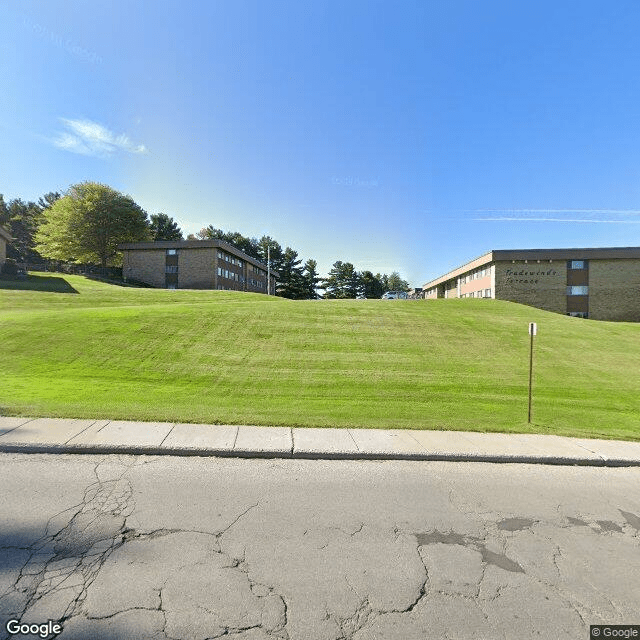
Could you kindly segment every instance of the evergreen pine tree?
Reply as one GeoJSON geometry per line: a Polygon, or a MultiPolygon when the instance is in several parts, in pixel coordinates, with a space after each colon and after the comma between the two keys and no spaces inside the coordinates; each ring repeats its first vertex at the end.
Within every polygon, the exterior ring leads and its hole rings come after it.
{"type": "Polygon", "coordinates": [[[303,268],[303,273],[305,292],[305,299],[318,299],[318,295],[317,290],[321,281],[321,279],[317,271],[317,262],[312,259],[308,259],[303,268]]]}
{"type": "Polygon", "coordinates": [[[277,293],[280,296],[292,299],[303,299],[306,297],[305,282],[300,265],[302,260],[298,258],[298,253],[289,247],[287,247],[284,253],[281,267],[279,271],[277,293]]]}

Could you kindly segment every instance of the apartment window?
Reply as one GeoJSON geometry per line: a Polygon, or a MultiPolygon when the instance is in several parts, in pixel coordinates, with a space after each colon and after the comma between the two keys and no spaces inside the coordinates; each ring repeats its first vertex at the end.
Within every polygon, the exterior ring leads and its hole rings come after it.
{"type": "Polygon", "coordinates": [[[166,255],[177,255],[177,249],[167,249],[166,251],[166,255]]]}
{"type": "Polygon", "coordinates": [[[173,274],[178,273],[178,267],[176,266],[166,266],[165,269],[165,273],[168,273],[173,274]]]}
{"type": "Polygon", "coordinates": [[[487,298],[491,298],[491,290],[489,287],[487,290],[486,288],[484,292],[485,296],[483,297],[487,298]]]}
{"type": "Polygon", "coordinates": [[[568,266],[569,269],[579,270],[586,269],[587,267],[587,261],[583,260],[570,260],[568,266]]]}
{"type": "Polygon", "coordinates": [[[568,296],[577,295],[588,295],[588,286],[568,286],[567,289],[567,294],[568,296]]]}
{"type": "Polygon", "coordinates": [[[220,251],[218,251],[217,254],[218,259],[222,259],[223,257],[223,253],[220,251]]]}
{"type": "Polygon", "coordinates": [[[218,267],[217,270],[217,274],[218,276],[222,276],[223,272],[222,268],[220,267],[218,267]]]}

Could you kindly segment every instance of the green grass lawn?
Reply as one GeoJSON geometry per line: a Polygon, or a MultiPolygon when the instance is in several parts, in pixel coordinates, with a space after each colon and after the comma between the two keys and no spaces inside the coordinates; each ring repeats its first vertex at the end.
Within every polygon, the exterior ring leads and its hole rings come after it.
{"type": "Polygon", "coordinates": [[[640,440],[640,324],[585,321],[506,302],[480,299],[420,301],[292,301],[246,293],[124,288],[75,276],[38,274],[22,281],[0,281],[0,344],[3,348],[0,388],[0,415],[46,416],[268,425],[440,429],[541,433],[640,440]],[[527,327],[530,321],[539,323],[535,345],[533,425],[527,425],[527,397],[529,342],[527,327]]]}

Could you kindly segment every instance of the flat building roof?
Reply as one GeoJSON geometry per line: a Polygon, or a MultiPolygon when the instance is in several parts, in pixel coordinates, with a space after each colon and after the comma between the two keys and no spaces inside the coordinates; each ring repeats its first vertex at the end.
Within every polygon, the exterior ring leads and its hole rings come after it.
{"type": "Polygon", "coordinates": [[[600,259],[640,259],[640,247],[610,247],[608,248],[582,248],[548,249],[498,250],[492,250],[423,285],[423,289],[430,289],[451,279],[462,275],[467,272],[495,262],[517,260],[566,260],[589,259],[593,260],[600,259]]]}
{"type": "MultiPolygon", "coordinates": [[[[118,249],[122,251],[141,250],[191,249],[214,248],[219,248],[234,254],[248,262],[267,270],[267,265],[259,260],[256,259],[230,244],[224,241],[216,239],[210,240],[161,241],[129,243],[125,243],[118,245],[118,249]]],[[[272,275],[277,277],[272,268],[272,275]]]]}

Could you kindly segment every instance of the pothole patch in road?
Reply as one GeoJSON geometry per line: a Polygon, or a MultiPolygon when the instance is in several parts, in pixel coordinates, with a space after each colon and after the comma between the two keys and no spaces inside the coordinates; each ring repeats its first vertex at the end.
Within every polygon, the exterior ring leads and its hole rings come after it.
{"type": "Polygon", "coordinates": [[[628,512],[618,509],[628,524],[639,532],[640,532],[640,517],[632,513],[628,512]]]}
{"type": "Polygon", "coordinates": [[[454,532],[446,533],[442,533],[436,530],[431,533],[419,533],[415,534],[417,539],[418,545],[421,546],[440,543],[445,544],[449,544],[467,546],[467,539],[462,535],[454,532]]]}
{"type": "Polygon", "coordinates": [[[480,545],[479,550],[482,556],[482,560],[487,564],[490,564],[509,572],[518,573],[525,573],[523,568],[516,562],[512,560],[505,555],[496,553],[489,550],[483,545],[480,545]]]}
{"type": "MultiPolygon", "coordinates": [[[[588,522],[580,518],[567,516],[568,523],[573,526],[588,527],[596,534],[607,533],[625,533],[623,527],[625,523],[620,524],[610,520],[596,520],[588,522]]],[[[633,513],[618,509],[628,526],[640,533],[640,517],[633,513]]]]}
{"type": "Polygon", "coordinates": [[[612,521],[602,520],[598,520],[597,523],[600,527],[602,531],[623,533],[623,529],[619,525],[612,521]]]}
{"type": "Polygon", "coordinates": [[[517,573],[525,573],[524,569],[516,562],[503,554],[497,553],[488,549],[483,541],[475,537],[467,536],[454,532],[443,533],[435,530],[430,533],[417,533],[415,534],[419,546],[424,546],[432,544],[439,544],[458,545],[473,549],[481,554],[482,562],[495,566],[506,571],[517,573]]]}
{"type": "Polygon", "coordinates": [[[496,523],[499,530],[507,531],[511,532],[520,531],[530,528],[535,522],[533,519],[521,518],[508,518],[496,523]]]}
{"type": "Polygon", "coordinates": [[[584,521],[579,518],[569,517],[567,517],[568,522],[573,525],[576,526],[582,526],[589,527],[589,523],[588,523],[584,521]]]}

